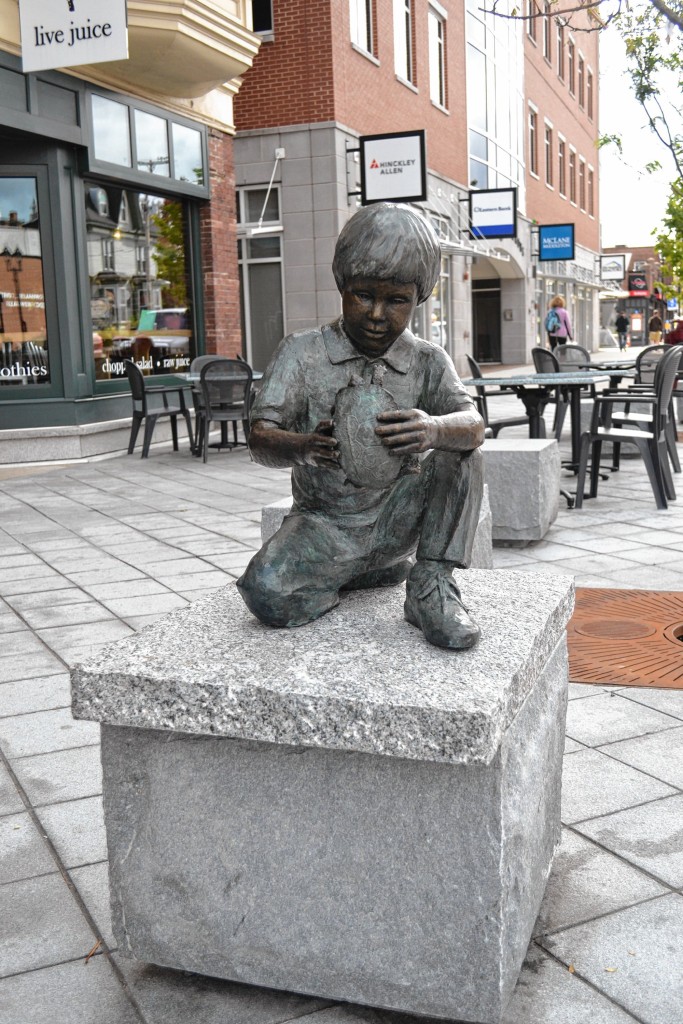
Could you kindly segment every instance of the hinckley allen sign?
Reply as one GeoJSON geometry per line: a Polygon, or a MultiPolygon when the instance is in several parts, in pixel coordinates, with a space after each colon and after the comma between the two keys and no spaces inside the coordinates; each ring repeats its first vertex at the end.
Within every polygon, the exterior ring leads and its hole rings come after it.
{"type": "Polygon", "coordinates": [[[363,205],[381,201],[410,202],[425,201],[427,196],[425,135],[424,130],[402,132],[360,137],[361,173],[361,201],[363,205]]]}
{"type": "Polygon", "coordinates": [[[98,0],[20,0],[19,5],[22,51],[22,71],[26,72],[125,59],[128,57],[127,19],[126,0],[107,0],[106,4],[98,0]]]}

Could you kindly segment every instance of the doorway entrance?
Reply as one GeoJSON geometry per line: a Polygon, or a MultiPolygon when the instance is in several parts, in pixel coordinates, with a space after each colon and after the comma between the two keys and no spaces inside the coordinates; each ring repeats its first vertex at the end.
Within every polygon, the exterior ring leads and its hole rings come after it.
{"type": "Polygon", "coordinates": [[[474,359],[481,363],[501,361],[501,295],[499,278],[489,280],[476,280],[472,282],[473,338],[474,359]]]}

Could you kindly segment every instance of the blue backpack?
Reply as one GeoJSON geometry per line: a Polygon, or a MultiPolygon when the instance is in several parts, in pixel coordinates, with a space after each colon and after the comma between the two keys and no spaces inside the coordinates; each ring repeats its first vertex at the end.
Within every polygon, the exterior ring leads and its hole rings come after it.
{"type": "Polygon", "coordinates": [[[545,329],[547,333],[552,334],[556,332],[561,326],[561,320],[555,308],[551,308],[547,313],[545,319],[545,329]]]}

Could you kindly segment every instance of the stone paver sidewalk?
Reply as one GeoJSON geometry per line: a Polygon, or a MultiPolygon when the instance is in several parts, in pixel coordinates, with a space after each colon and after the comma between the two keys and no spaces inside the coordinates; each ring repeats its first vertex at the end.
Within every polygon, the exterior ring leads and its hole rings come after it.
{"type": "MultiPolygon", "coordinates": [[[[416,1018],[244,986],[138,964],[119,956],[110,932],[97,725],[71,719],[68,668],[93,650],[236,578],[259,543],[260,507],[289,493],[288,473],[252,465],[244,451],[213,455],[206,466],[184,451],[155,451],[148,460],[124,457],[0,479],[0,754],[0,1024],[274,1024],[303,1019],[309,1024],[418,1024],[416,1018]]],[[[680,1024],[683,1001],[683,691],[571,686],[563,802],[564,835],[526,963],[504,1024],[680,1024]]],[[[495,548],[495,566],[575,574],[579,585],[683,590],[683,507],[657,513],[642,464],[626,460],[621,473],[600,485],[600,497],[577,512],[564,509],[544,540],[523,549],[495,548]]]]}

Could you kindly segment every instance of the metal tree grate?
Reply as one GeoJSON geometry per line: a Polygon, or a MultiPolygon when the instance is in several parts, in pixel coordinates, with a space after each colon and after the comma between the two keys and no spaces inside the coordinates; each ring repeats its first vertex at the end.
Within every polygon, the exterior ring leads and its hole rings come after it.
{"type": "Polygon", "coordinates": [[[683,688],[683,592],[669,592],[588,588],[577,588],[575,611],[568,625],[569,675],[572,682],[629,686],[683,688]]]}

